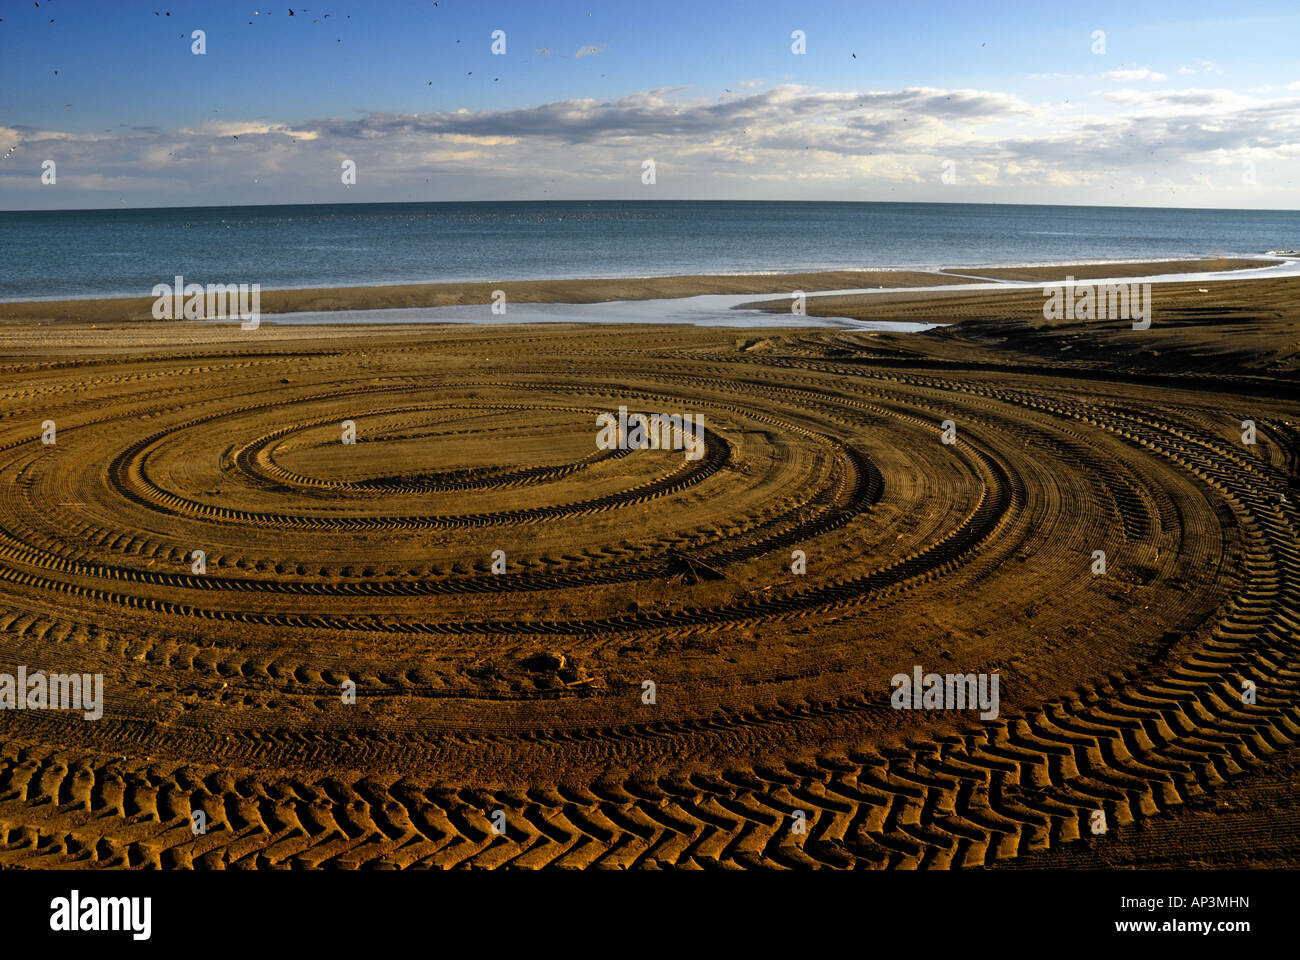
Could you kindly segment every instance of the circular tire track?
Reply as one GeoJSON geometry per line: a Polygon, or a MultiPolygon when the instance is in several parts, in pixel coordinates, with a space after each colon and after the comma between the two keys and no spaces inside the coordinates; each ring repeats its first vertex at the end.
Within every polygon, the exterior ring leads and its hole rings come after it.
{"type": "Polygon", "coordinates": [[[338,351],[271,356],[218,350],[86,366],[17,363],[0,405],[0,662],[106,673],[106,717],[92,724],[55,712],[0,712],[0,863],[17,865],[357,867],[970,866],[1081,839],[1096,808],[1116,827],[1184,804],[1292,745],[1300,729],[1297,507],[1278,495],[1295,474],[1294,426],[1283,403],[1177,393],[1097,377],[1079,381],[840,362],[834,335],[802,336],[789,354],[752,357],[723,350],[656,349],[646,334],[623,361],[562,334],[475,342],[497,367],[492,378],[379,337],[367,347],[382,377],[338,351]],[[928,669],[1000,670],[1012,695],[997,721],[890,711],[888,676],[911,659],[928,669]],[[593,451],[594,416],[624,404],[635,412],[704,413],[707,455],[693,462],[677,451],[593,451]],[[1237,409],[1257,411],[1264,451],[1232,444],[1237,409]],[[1018,607],[1002,646],[972,629],[1018,607]],[[1115,579],[1095,580],[1086,569],[1095,545],[1106,548],[1115,579]],[[345,451],[327,438],[345,418],[358,424],[358,443],[345,451]],[[639,677],[658,676],[662,702],[642,710],[639,677]],[[59,421],[59,444],[42,448],[34,423],[59,421]],[[361,710],[338,703],[343,680],[356,683],[361,710]],[[506,808],[511,829],[496,837],[486,815],[506,808]],[[956,421],[959,443],[939,444],[938,423],[956,421]],[[809,555],[808,575],[789,574],[794,549],[809,555]],[[202,808],[211,829],[195,838],[188,816],[202,808]],[[491,549],[505,549],[508,573],[490,573],[491,549]],[[808,815],[807,837],[787,830],[795,809],[808,815]],[[191,550],[207,550],[208,573],[190,571],[191,550]],[[1096,611],[1137,611],[1112,627],[1096,611]],[[294,383],[269,383],[267,368],[293,374],[294,383]],[[1258,702],[1242,704],[1243,681],[1257,685],[1258,702]]]}

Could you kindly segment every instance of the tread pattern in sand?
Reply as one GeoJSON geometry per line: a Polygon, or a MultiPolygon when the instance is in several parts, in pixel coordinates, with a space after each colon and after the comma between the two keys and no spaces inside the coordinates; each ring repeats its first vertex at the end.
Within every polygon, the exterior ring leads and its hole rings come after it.
{"type": "Polygon", "coordinates": [[[418,331],[372,332],[361,349],[205,346],[61,364],[36,355],[6,361],[0,396],[0,667],[104,673],[107,699],[102,721],[40,710],[0,712],[0,865],[107,867],[971,867],[1087,842],[1090,814],[1103,808],[1113,830],[1177,809],[1266,764],[1300,736],[1300,554],[1295,496],[1297,418],[1284,399],[1144,384],[1102,374],[1008,376],[978,363],[870,363],[852,334],[795,332],[746,351],[717,330],[663,336],[652,329],[605,334],[556,330],[469,338],[418,331]],[[890,710],[889,677],[912,668],[1002,674],[1002,716],[890,710]],[[706,415],[707,453],[593,450],[596,414],[617,409],[706,415]],[[1236,425],[1255,419],[1261,442],[1243,447],[1236,425]],[[1092,550],[1107,551],[1109,574],[1090,575],[1092,550]],[[940,422],[958,424],[958,444],[939,443],[940,422]],[[57,445],[39,443],[44,419],[57,421],[57,445]],[[808,554],[808,574],[790,574],[794,549],[808,554]],[[357,424],[357,444],[340,444],[341,421],[357,424]],[[642,679],[656,680],[658,703],[642,703],[642,679]],[[506,575],[489,571],[494,549],[509,557],[506,575]],[[207,573],[191,572],[192,550],[206,551],[207,573]],[[357,685],[356,706],[339,702],[345,680],[357,685]],[[1242,681],[1258,685],[1258,703],[1242,703],[1242,681]],[[208,817],[206,836],[190,831],[194,810],[208,817]],[[808,817],[806,835],[789,830],[795,810],[808,817]],[[509,826],[499,837],[488,818],[500,808],[509,826]]]}

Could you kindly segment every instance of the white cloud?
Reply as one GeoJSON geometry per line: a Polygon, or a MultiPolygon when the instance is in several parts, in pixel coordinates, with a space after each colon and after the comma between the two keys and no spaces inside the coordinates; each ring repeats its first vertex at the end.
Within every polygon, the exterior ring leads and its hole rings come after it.
{"type": "MultiPolygon", "coordinates": [[[[95,176],[68,184],[82,204],[98,198],[111,205],[132,189],[158,203],[262,201],[269,189],[281,203],[338,200],[337,156],[356,160],[368,188],[390,191],[382,199],[428,196],[427,179],[441,184],[442,196],[541,197],[543,185],[576,197],[626,196],[640,189],[641,162],[655,156],[663,196],[797,196],[854,199],[908,197],[1045,202],[1105,202],[1123,199],[1116,185],[1149,201],[1166,202],[1173,188],[1208,205],[1232,205],[1242,187],[1236,170],[1244,158],[1257,163],[1261,183],[1284,183],[1300,152],[1300,86],[1299,82],[1271,98],[1223,89],[1111,89],[1072,105],[1033,103],[1005,91],[919,87],[889,90],[831,91],[796,85],[706,97],[684,88],[652,89],[616,98],[559,100],[502,110],[459,109],[416,113],[373,111],[354,117],[286,122],[215,120],[176,130],[124,126],[107,133],[88,134],[9,127],[0,133],[29,155],[55,157],[95,176]],[[944,159],[957,163],[961,188],[940,185],[938,172],[944,159]],[[262,193],[247,194],[255,178],[262,193]]],[[[37,177],[0,180],[0,208],[40,188],[37,177]]],[[[1300,187],[1294,188],[1289,205],[1300,206],[1300,187]]]]}
{"type": "Polygon", "coordinates": [[[1154,71],[1147,67],[1131,69],[1119,69],[1106,72],[1101,75],[1105,78],[1118,82],[1132,82],[1142,80],[1149,80],[1155,82],[1162,82],[1168,79],[1166,74],[1154,71]]]}
{"type": "Polygon", "coordinates": [[[1105,100],[1116,105],[1153,109],[1162,108],[1169,112],[1183,112],[1190,108],[1202,111],[1237,109],[1256,102],[1253,98],[1227,89],[1199,89],[1195,88],[1171,89],[1153,91],[1126,88],[1101,94],[1105,100]]]}

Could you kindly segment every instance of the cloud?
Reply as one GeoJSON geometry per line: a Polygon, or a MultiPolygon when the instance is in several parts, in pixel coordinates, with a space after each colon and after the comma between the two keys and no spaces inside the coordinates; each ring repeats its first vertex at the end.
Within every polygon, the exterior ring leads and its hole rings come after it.
{"type": "Polygon", "coordinates": [[[184,135],[209,136],[218,137],[252,136],[273,134],[303,139],[314,139],[317,134],[311,130],[296,130],[282,124],[252,121],[221,121],[207,120],[195,127],[183,128],[178,132],[184,135]]]}
{"type": "MultiPolygon", "coordinates": [[[[325,119],[302,125],[321,134],[344,139],[370,139],[412,135],[456,135],[545,138],[571,144],[594,143],[625,137],[659,138],[752,136],[783,131],[798,139],[800,130],[826,121],[842,130],[867,129],[870,122],[903,132],[904,120],[922,128],[929,122],[983,124],[1032,114],[1030,104],[1015,95],[985,91],[924,88],[856,93],[825,93],[793,85],[784,85],[758,93],[713,100],[682,97],[683,88],[663,88],[609,100],[575,99],[551,102],[529,107],[493,111],[441,111],[415,115],[373,111],[355,120],[325,119]]],[[[800,149],[808,142],[799,138],[800,149]]]]}
{"type": "Polygon", "coordinates": [[[579,59],[588,56],[596,55],[605,51],[608,47],[604,45],[588,45],[579,48],[574,55],[575,59],[579,59]]]}
{"type": "Polygon", "coordinates": [[[1155,82],[1162,82],[1168,79],[1166,74],[1154,71],[1147,67],[1132,69],[1119,69],[1106,72],[1101,75],[1105,78],[1118,82],[1132,82],[1142,80],[1149,80],[1155,82]]]}
{"type": "MultiPolygon", "coordinates": [[[[134,183],[154,203],[264,201],[269,189],[281,203],[340,200],[339,159],[355,160],[365,197],[388,199],[430,196],[426,182],[439,183],[445,196],[528,197],[567,191],[570,196],[622,196],[639,189],[641,163],[652,155],[658,165],[658,188],[664,196],[803,195],[864,199],[863,191],[914,190],[919,198],[959,197],[954,188],[937,186],[943,161],[956,163],[961,184],[981,198],[1057,202],[1114,199],[1117,182],[1148,192],[1158,183],[1167,199],[1169,185],[1212,192],[1216,177],[1240,190],[1233,165],[1250,158],[1265,183],[1274,162],[1281,181],[1300,155],[1300,83],[1271,98],[1220,88],[1159,89],[1122,87],[1066,108],[995,90],[920,87],[838,92],[787,83],[773,88],[706,97],[687,87],[659,88],[612,98],[563,99],[510,108],[406,113],[372,110],[356,116],[281,121],[216,119],[177,129],[125,126],[94,134],[15,127],[0,129],[0,140],[22,147],[14,159],[51,156],[59,161],[60,185],[83,191],[83,203],[111,189],[111,204],[134,183]],[[262,193],[248,196],[254,179],[262,193]]],[[[38,177],[6,177],[0,185],[0,206],[15,207],[14,196],[40,189],[38,177]]]]}
{"type": "Polygon", "coordinates": [[[1171,89],[1155,91],[1145,91],[1125,88],[1117,91],[1110,91],[1103,94],[1103,98],[1109,102],[1124,106],[1154,108],[1167,108],[1177,111],[1192,108],[1201,110],[1220,109],[1233,109],[1246,106],[1255,102],[1251,97],[1226,89],[1171,89]]]}

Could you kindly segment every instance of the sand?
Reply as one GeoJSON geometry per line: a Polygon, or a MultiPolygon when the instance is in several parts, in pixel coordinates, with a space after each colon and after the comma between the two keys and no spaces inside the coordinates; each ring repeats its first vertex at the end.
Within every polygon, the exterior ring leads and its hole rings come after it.
{"type": "MultiPolygon", "coordinates": [[[[1118,370],[1135,375],[1175,372],[1274,378],[1293,382],[1300,370],[1300,279],[1169,283],[1152,286],[1150,329],[1135,330],[1130,319],[1079,321],[1045,320],[1042,288],[814,297],[807,298],[807,313],[815,316],[953,324],[928,334],[923,340],[881,334],[878,343],[933,359],[969,360],[975,351],[988,351],[998,364],[1045,363],[1060,371],[1118,370]]],[[[751,304],[773,313],[789,313],[789,302],[785,299],[751,304]]]]}
{"type": "Polygon", "coordinates": [[[1094,263],[1067,265],[1046,265],[992,268],[980,267],[946,267],[952,274],[969,275],[1000,280],[1039,282],[1051,282],[1071,276],[1078,280],[1099,279],[1250,269],[1268,265],[1272,261],[1235,258],[1211,258],[1198,260],[1189,260],[1094,263]]]}
{"type": "Polygon", "coordinates": [[[1300,613],[1295,281],[1226,281],[1207,299],[1191,283],[1162,290],[1148,341],[1117,325],[1043,325],[1017,291],[834,304],[845,316],[944,317],[955,326],[912,336],[811,328],[754,331],[648,326],[238,328],[205,324],[6,320],[0,386],[0,668],[104,674],[104,718],[90,722],[69,711],[0,711],[0,865],[78,867],[970,867],[1038,861],[1241,865],[1266,824],[1276,840],[1257,862],[1294,865],[1295,819],[1274,785],[1295,780],[1281,762],[1300,735],[1300,675],[1290,668],[1300,613]],[[634,412],[703,414],[707,452],[597,450],[597,415],[625,405],[634,412]],[[999,674],[1000,714],[890,708],[892,675],[924,671],[999,674]],[[1242,787],[1258,806],[1182,853],[1179,824],[1242,787]],[[1108,834],[1092,836],[1094,810],[1106,812],[1108,834]],[[1258,703],[1242,704],[1242,680],[1257,684],[1258,703]],[[1257,443],[1242,444],[1242,419],[1256,423],[1257,443]],[[1094,550],[1106,551],[1107,573],[1093,574],[1094,550]],[[40,442],[45,420],[57,425],[56,444],[40,442]],[[950,419],[958,442],[939,442],[950,419]]]}
{"type": "MultiPolygon", "coordinates": [[[[260,311],[268,313],[450,306],[468,304],[491,304],[495,290],[503,290],[510,302],[583,303],[681,297],[708,294],[788,293],[791,289],[822,290],[912,286],[970,282],[926,271],[842,271],[784,274],[671,276],[667,277],[393,285],[261,291],[260,311]]],[[[0,319],[75,320],[101,323],[125,320],[152,320],[153,297],[0,303],[0,319]]]]}
{"type": "MultiPolygon", "coordinates": [[[[492,303],[494,291],[504,290],[509,302],[548,303],[596,303],[612,301],[686,297],[704,294],[787,294],[794,290],[836,290],[944,285],[976,282],[954,275],[971,271],[962,269],[951,275],[933,271],[880,270],[846,270],[780,274],[670,276],[666,277],[389,285],[261,291],[260,310],[267,314],[295,312],[430,307],[492,303]]],[[[98,323],[121,321],[152,320],[153,296],[0,303],[0,322],[22,319],[39,320],[71,320],[98,323]]],[[[1072,276],[1127,276],[1158,271],[1164,273],[1242,269],[1261,266],[1260,261],[1216,259],[1109,265],[1110,274],[1090,272],[1104,269],[1096,265],[976,270],[980,276],[1030,279],[1072,276]]]]}

